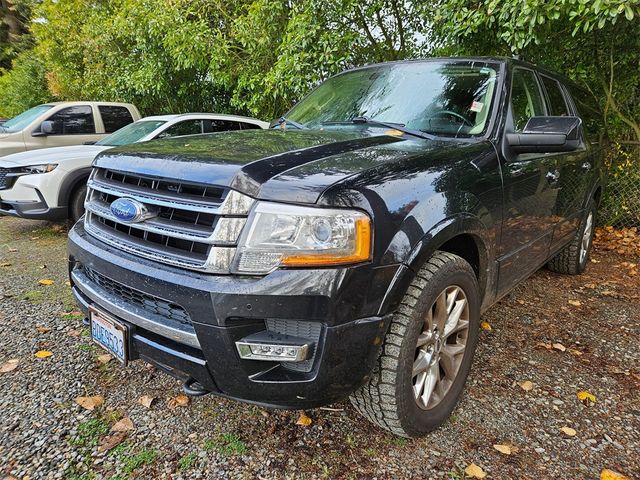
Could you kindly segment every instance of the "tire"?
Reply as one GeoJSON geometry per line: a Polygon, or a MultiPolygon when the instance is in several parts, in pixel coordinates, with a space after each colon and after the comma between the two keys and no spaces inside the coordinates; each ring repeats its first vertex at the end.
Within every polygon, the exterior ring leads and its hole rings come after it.
{"type": "Polygon", "coordinates": [[[83,184],[76,188],[71,195],[69,201],[69,219],[74,225],[84,213],[84,203],[87,192],[87,187],[83,184]]]}
{"type": "MultiPolygon", "coordinates": [[[[462,258],[446,252],[437,251],[419,271],[407,291],[398,310],[394,314],[383,344],[381,354],[369,380],[358,390],[351,395],[350,399],[356,410],[373,423],[399,436],[408,437],[422,436],[441,425],[449,416],[458,402],[470,369],[477,341],[480,315],[480,295],[476,276],[471,266],[462,258]],[[430,317],[435,325],[443,310],[448,313],[444,316],[449,319],[458,308],[463,297],[467,302],[459,317],[466,320],[466,330],[453,333],[448,338],[437,340],[440,333],[429,324],[430,317]],[[444,378],[430,396],[426,394],[431,372],[437,372],[437,378],[444,378]],[[456,373],[449,375],[441,365],[446,358],[454,358],[457,365],[456,373]],[[413,369],[424,368],[428,359],[442,359],[431,362],[426,371],[413,377],[413,369]],[[453,357],[449,352],[460,348],[461,334],[465,344],[464,350],[453,357]],[[425,406],[423,395],[417,396],[413,390],[424,384],[422,392],[429,399],[425,406]],[[424,349],[432,351],[430,358],[424,349]],[[454,300],[449,309],[450,297],[454,300]],[[435,350],[440,353],[433,357],[435,350]]],[[[446,333],[449,324],[448,320],[441,329],[446,333]]],[[[462,326],[465,320],[459,320],[458,325],[462,326]]]]}
{"type": "Polygon", "coordinates": [[[554,256],[547,264],[547,268],[554,272],[564,274],[575,275],[583,273],[586,268],[591,250],[594,233],[597,208],[595,203],[592,199],[587,206],[586,213],[581,222],[579,227],[570,243],[554,256]]]}

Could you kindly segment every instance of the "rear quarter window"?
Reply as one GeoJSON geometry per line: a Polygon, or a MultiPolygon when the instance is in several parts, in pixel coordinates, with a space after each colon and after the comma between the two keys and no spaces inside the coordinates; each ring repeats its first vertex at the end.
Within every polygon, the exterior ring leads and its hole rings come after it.
{"type": "Polygon", "coordinates": [[[582,119],[584,132],[588,142],[593,143],[599,143],[603,135],[602,120],[602,115],[595,98],[589,93],[573,85],[567,85],[567,89],[572,99],[577,111],[577,115],[582,119]]]}
{"type": "Polygon", "coordinates": [[[120,106],[100,105],[98,107],[106,133],[112,133],[133,122],[132,116],[130,112],[126,107],[120,106]]]}

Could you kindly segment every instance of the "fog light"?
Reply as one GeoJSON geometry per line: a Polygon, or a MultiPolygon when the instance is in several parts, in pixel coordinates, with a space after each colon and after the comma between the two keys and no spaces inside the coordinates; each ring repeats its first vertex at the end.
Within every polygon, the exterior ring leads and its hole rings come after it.
{"type": "Polygon", "coordinates": [[[241,340],[236,342],[236,347],[240,356],[242,359],[274,361],[283,362],[298,362],[306,360],[309,356],[312,344],[308,339],[279,334],[274,332],[263,331],[246,337],[241,340]]]}

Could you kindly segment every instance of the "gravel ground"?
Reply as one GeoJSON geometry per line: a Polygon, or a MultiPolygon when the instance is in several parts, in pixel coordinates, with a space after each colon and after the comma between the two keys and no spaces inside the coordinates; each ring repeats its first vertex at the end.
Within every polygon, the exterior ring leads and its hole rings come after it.
{"type": "Polygon", "coordinates": [[[602,249],[596,251],[585,275],[565,278],[543,269],[482,316],[492,329],[483,331],[464,397],[448,423],[424,439],[406,441],[376,429],[357,415],[348,402],[305,412],[313,422],[308,427],[295,424],[301,412],[269,411],[207,395],[183,405],[179,383],[139,361],[123,369],[114,361],[101,363],[103,353],[91,343],[74,308],[66,280],[66,230],[58,225],[0,217],[0,366],[14,370],[0,374],[0,474],[10,478],[187,478],[465,478],[464,468],[474,462],[492,478],[599,478],[602,469],[611,469],[632,478],[640,478],[640,278],[632,263],[640,263],[640,258],[602,249]],[[90,412],[74,402],[80,396],[102,396],[105,402],[90,412]],[[577,399],[581,390],[595,395],[595,403],[577,399]],[[155,398],[149,409],[138,402],[142,395],[155,398]],[[494,444],[510,445],[510,456],[496,451],[494,444]],[[52,352],[48,358],[36,358],[38,350],[52,352]],[[563,426],[576,430],[574,437],[560,431],[563,426]],[[120,441],[116,447],[106,451],[99,446],[120,441]],[[108,432],[116,424],[126,430],[121,433],[108,432]],[[54,280],[52,285],[38,285],[41,279],[54,280]]]}

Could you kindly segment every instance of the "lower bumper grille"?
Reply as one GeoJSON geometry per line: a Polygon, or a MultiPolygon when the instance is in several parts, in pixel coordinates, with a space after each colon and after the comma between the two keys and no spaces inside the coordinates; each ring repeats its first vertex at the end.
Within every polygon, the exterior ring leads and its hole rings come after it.
{"type": "Polygon", "coordinates": [[[120,298],[125,302],[135,305],[149,312],[183,324],[191,324],[191,318],[184,308],[179,305],[145,293],[121,284],[89,268],[84,267],[84,272],[89,279],[110,293],[120,298]]]}

